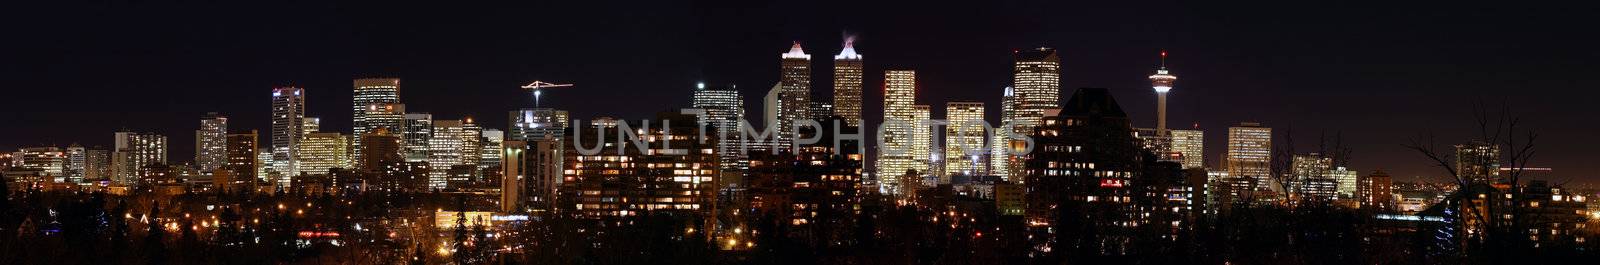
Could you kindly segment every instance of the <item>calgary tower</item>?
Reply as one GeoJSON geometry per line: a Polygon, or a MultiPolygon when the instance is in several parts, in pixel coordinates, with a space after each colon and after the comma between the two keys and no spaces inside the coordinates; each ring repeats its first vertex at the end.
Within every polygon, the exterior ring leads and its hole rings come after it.
{"type": "Polygon", "coordinates": [[[1169,70],[1165,67],[1165,60],[1167,56],[1167,52],[1164,50],[1160,51],[1161,64],[1154,75],[1149,76],[1153,87],[1158,96],[1158,111],[1157,134],[1163,136],[1168,135],[1166,123],[1167,110],[1166,109],[1168,92],[1173,88],[1174,83],[1177,78],[1175,75],[1170,74],[1169,70]]]}

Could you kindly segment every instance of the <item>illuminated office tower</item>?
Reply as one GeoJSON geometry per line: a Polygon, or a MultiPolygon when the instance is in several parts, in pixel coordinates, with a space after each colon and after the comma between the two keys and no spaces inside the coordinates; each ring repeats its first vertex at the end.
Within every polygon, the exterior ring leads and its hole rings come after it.
{"type": "Polygon", "coordinates": [[[304,121],[306,108],[304,90],[296,87],[280,87],[273,90],[271,129],[271,145],[273,157],[273,169],[283,177],[278,179],[280,186],[286,186],[290,184],[290,178],[299,172],[297,154],[299,141],[304,137],[304,121]]]}
{"type": "Polygon", "coordinates": [[[403,129],[401,130],[403,142],[403,151],[406,162],[424,162],[428,160],[430,150],[429,143],[431,141],[433,128],[433,120],[431,114],[423,113],[409,113],[404,115],[405,119],[403,129]]]}
{"type": "Polygon", "coordinates": [[[433,137],[429,143],[430,154],[428,161],[432,170],[429,175],[429,187],[433,189],[442,189],[446,187],[449,168],[453,166],[466,164],[464,158],[466,154],[462,151],[465,147],[464,139],[467,129],[463,120],[434,120],[433,137]]]}
{"type": "Polygon", "coordinates": [[[256,130],[251,130],[245,133],[234,133],[226,135],[226,168],[232,171],[234,178],[240,180],[256,180],[261,176],[260,167],[261,169],[258,153],[258,136],[256,130]]]}
{"type": "Polygon", "coordinates": [[[82,182],[85,176],[87,157],[87,150],[81,145],[74,143],[65,150],[66,162],[64,169],[64,176],[66,181],[74,183],[82,182]]]}
{"type": "MultiPolygon", "coordinates": [[[[363,78],[353,80],[353,100],[352,104],[353,116],[353,153],[357,155],[356,161],[364,161],[359,158],[361,154],[361,139],[367,131],[371,131],[374,127],[367,124],[368,117],[367,113],[372,105],[400,104],[400,80],[396,78],[363,78]]],[[[391,127],[390,131],[396,133],[400,130],[391,127]]]]}
{"type": "Polygon", "coordinates": [[[158,134],[141,132],[120,131],[114,134],[114,152],[112,158],[112,171],[113,181],[120,184],[133,184],[138,178],[138,172],[151,164],[167,164],[167,137],[158,134]]]}
{"type": "Polygon", "coordinates": [[[914,105],[912,130],[910,143],[911,147],[910,152],[914,162],[912,169],[917,171],[920,176],[934,176],[943,175],[943,164],[942,152],[935,153],[933,150],[937,150],[934,145],[936,144],[931,124],[927,122],[931,120],[931,106],[927,105],[914,105]]]}
{"type": "Polygon", "coordinates": [[[1011,141],[1008,133],[1013,132],[1004,130],[1006,124],[1010,124],[1014,123],[1014,118],[1017,116],[1016,111],[1017,101],[1012,87],[1005,87],[1003,93],[1001,105],[1001,124],[994,124],[996,130],[990,141],[990,174],[1000,176],[1003,180],[1014,181],[1010,173],[1012,168],[1020,165],[1020,162],[1014,162],[1014,157],[1010,155],[1011,141]]]}
{"type": "Polygon", "coordinates": [[[462,164],[476,166],[481,163],[482,143],[482,138],[483,128],[474,121],[473,117],[465,117],[463,120],[461,135],[458,135],[462,144],[460,151],[462,155],[462,164]]]}
{"type": "Polygon", "coordinates": [[[1199,168],[1204,168],[1204,134],[1202,130],[1192,130],[1176,129],[1169,131],[1171,143],[1171,152],[1181,154],[1181,163],[1184,169],[1199,168]]]}
{"type": "Polygon", "coordinates": [[[1338,182],[1330,176],[1331,171],[1332,159],[1317,153],[1310,153],[1306,154],[1295,154],[1291,161],[1291,174],[1288,188],[1295,197],[1304,200],[1322,202],[1330,202],[1337,198],[1337,192],[1338,182]]]}
{"type": "Polygon", "coordinates": [[[808,112],[811,116],[807,118],[815,121],[819,121],[828,120],[833,114],[833,104],[822,102],[811,102],[809,107],[808,112]]]}
{"type": "Polygon", "coordinates": [[[1337,194],[1341,200],[1351,200],[1356,199],[1359,187],[1358,178],[1359,175],[1357,171],[1349,169],[1343,166],[1336,166],[1331,169],[1329,174],[1331,178],[1337,182],[1337,194]]]}
{"type": "Polygon", "coordinates": [[[271,148],[267,147],[257,148],[257,171],[256,175],[259,180],[264,181],[271,181],[278,178],[281,174],[271,167],[274,163],[271,148]]]}
{"type": "Polygon", "coordinates": [[[480,141],[479,161],[478,165],[480,170],[482,170],[486,173],[491,173],[489,170],[498,168],[501,164],[502,149],[505,141],[505,135],[503,131],[495,129],[482,129],[479,137],[480,141]]]}
{"type": "Polygon", "coordinates": [[[43,170],[45,174],[56,179],[65,179],[66,173],[67,160],[65,151],[59,147],[29,147],[20,149],[13,158],[17,167],[43,170]]]}
{"type": "MultiPolygon", "coordinates": [[[[407,136],[406,131],[407,122],[404,104],[382,103],[376,103],[368,107],[364,114],[365,116],[364,124],[365,128],[362,132],[371,132],[380,129],[388,130],[389,136],[401,139],[403,146],[407,136]]],[[[365,154],[360,147],[356,147],[351,152],[361,152],[357,157],[365,154]]],[[[397,150],[397,155],[405,156],[405,149],[397,150]]],[[[355,161],[366,161],[361,159],[352,159],[355,161]]],[[[351,137],[355,139],[359,139],[359,137],[351,137]]]]}
{"type": "Polygon", "coordinates": [[[900,181],[918,181],[916,180],[900,180],[899,178],[915,168],[916,157],[913,151],[916,125],[917,111],[915,106],[916,86],[916,72],[912,70],[886,70],[885,75],[884,122],[877,160],[876,175],[881,189],[890,194],[900,194],[900,181]]]}
{"type": "Polygon", "coordinates": [[[349,168],[350,160],[348,152],[348,139],[345,135],[334,132],[318,132],[307,134],[301,143],[300,153],[301,169],[304,174],[313,175],[327,175],[330,169],[339,168],[349,168]]]}
{"type": "Polygon", "coordinates": [[[859,127],[862,119],[863,89],[863,81],[864,71],[862,55],[857,53],[853,47],[854,35],[845,38],[844,47],[840,53],[835,56],[833,82],[834,86],[833,97],[833,115],[843,118],[848,125],[859,127]]]}
{"type": "Polygon", "coordinates": [[[1271,128],[1263,127],[1259,123],[1251,122],[1244,122],[1229,128],[1226,158],[1226,169],[1231,177],[1235,179],[1250,179],[1257,184],[1251,185],[1238,185],[1242,187],[1254,186],[1257,190],[1268,188],[1270,170],[1272,135],[1271,128]]]}
{"type": "Polygon", "coordinates": [[[738,126],[740,121],[744,119],[743,99],[734,86],[707,86],[703,83],[698,83],[692,101],[692,107],[706,111],[699,121],[714,129],[715,134],[707,134],[718,141],[717,153],[721,156],[720,167],[726,172],[738,172],[748,166],[746,161],[747,153],[739,151],[742,136],[738,126]]]}
{"type": "MultiPolygon", "coordinates": [[[[945,128],[944,158],[945,162],[945,175],[965,175],[969,176],[983,174],[986,169],[987,161],[982,158],[989,152],[983,148],[986,146],[986,127],[983,118],[985,107],[983,102],[947,102],[946,119],[949,124],[945,128]]],[[[950,178],[942,178],[940,183],[949,183],[950,178]]]]}
{"type": "Polygon", "coordinates": [[[108,180],[111,175],[111,168],[112,156],[110,150],[98,149],[99,148],[85,150],[83,178],[84,181],[97,181],[108,180]]]}
{"type": "Polygon", "coordinates": [[[547,108],[535,108],[531,109],[522,109],[510,112],[507,136],[508,140],[529,142],[534,139],[538,139],[545,135],[550,135],[557,139],[564,139],[563,135],[570,121],[567,111],[547,108]]]}
{"type": "Polygon", "coordinates": [[[1158,97],[1157,134],[1164,136],[1167,134],[1166,118],[1167,116],[1167,94],[1172,88],[1177,77],[1171,74],[1165,65],[1165,61],[1167,54],[1164,50],[1160,52],[1161,64],[1154,75],[1148,77],[1152,83],[1152,86],[1158,97]]]}
{"type": "Polygon", "coordinates": [[[1028,125],[1015,128],[1017,132],[1026,135],[1031,135],[1033,127],[1039,124],[1046,111],[1060,108],[1060,65],[1059,58],[1054,49],[1041,47],[1033,49],[1014,51],[1013,84],[1017,103],[1016,114],[1012,119],[1016,122],[1028,125]]]}
{"type": "Polygon", "coordinates": [[[320,118],[316,117],[307,117],[303,118],[302,129],[306,135],[307,134],[321,132],[320,127],[320,118]]]}
{"type": "Polygon", "coordinates": [[[1501,151],[1499,145],[1480,141],[1473,141],[1466,144],[1455,146],[1455,170],[1462,179],[1475,183],[1481,183],[1492,184],[1501,181],[1500,164],[1501,151]]]}
{"type": "Polygon", "coordinates": [[[227,118],[213,112],[207,114],[200,122],[200,126],[195,135],[195,165],[202,171],[211,171],[223,167],[226,163],[226,150],[227,118]]]}
{"type": "Polygon", "coordinates": [[[777,114],[778,141],[777,146],[778,150],[788,150],[795,136],[794,127],[797,121],[810,118],[809,112],[810,104],[810,86],[811,82],[810,73],[811,56],[803,52],[800,43],[796,42],[788,52],[781,54],[782,60],[780,82],[781,90],[778,95],[777,114]]]}
{"type": "MultiPolygon", "coordinates": [[[[1042,47],[1013,51],[1014,66],[1013,71],[1012,104],[1007,105],[1013,109],[1004,113],[1003,118],[1013,124],[1010,129],[1014,133],[1022,135],[1032,135],[1034,130],[1041,122],[1047,111],[1060,108],[1060,61],[1056,51],[1052,48],[1042,47]]],[[[1021,172],[1023,165],[1021,157],[1007,155],[1005,174],[1016,175],[1021,172]]],[[[1012,149],[1024,143],[1017,139],[1008,140],[1012,149]]]]}

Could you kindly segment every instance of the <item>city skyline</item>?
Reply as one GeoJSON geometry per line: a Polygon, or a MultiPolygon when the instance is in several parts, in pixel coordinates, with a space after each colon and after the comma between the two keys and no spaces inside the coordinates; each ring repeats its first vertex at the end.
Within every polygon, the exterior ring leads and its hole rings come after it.
{"type": "MultiPolygon", "coordinates": [[[[683,106],[694,83],[737,84],[747,106],[759,106],[759,92],[775,83],[771,53],[781,53],[797,39],[818,59],[839,53],[845,33],[857,36],[856,51],[874,57],[865,61],[863,115],[874,125],[880,115],[882,71],[889,68],[915,69],[926,76],[919,98],[928,105],[963,99],[999,106],[999,91],[1010,83],[1008,51],[1043,46],[1063,52],[1062,88],[1107,87],[1123,101],[1138,127],[1154,127],[1154,97],[1145,78],[1159,62],[1155,52],[1166,48],[1171,54],[1170,69],[1183,75],[1169,102],[1169,128],[1189,128],[1198,123],[1208,139],[1225,139],[1225,127],[1245,120],[1280,128],[1291,125],[1308,140],[1321,131],[1342,132],[1358,154],[1352,162],[1356,168],[1383,168],[1398,180],[1438,174],[1398,145],[1418,133],[1433,132],[1445,139],[1467,139],[1469,109],[1442,102],[1467,102],[1477,97],[1509,101],[1531,115],[1529,124],[1551,129],[1543,135],[1552,142],[1579,143],[1548,147],[1537,163],[1592,183],[1600,168],[1583,162],[1595,158],[1580,147],[1600,145],[1580,132],[1600,130],[1588,117],[1594,112],[1577,108],[1594,90],[1560,91],[1588,79],[1594,55],[1580,37],[1532,36],[1517,29],[1556,24],[1560,16],[1534,16],[1532,11],[1504,14],[1527,19],[1496,27],[1473,21],[1496,13],[1431,11],[1440,19],[1424,21],[1395,14],[1378,14],[1372,21],[1340,26],[1321,21],[1344,9],[1314,10],[1296,17],[1228,10],[1229,4],[1211,7],[1177,4],[1151,10],[1164,19],[1137,21],[1120,16],[1135,14],[1116,3],[1103,14],[1073,13],[1063,18],[1001,19],[970,25],[899,31],[889,29],[960,10],[935,4],[916,13],[829,20],[803,15],[803,11],[754,6],[731,7],[749,12],[779,14],[771,18],[755,18],[663,4],[618,7],[626,11],[659,8],[686,11],[627,20],[640,22],[595,27],[593,32],[558,31],[547,34],[509,34],[512,25],[527,25],[509,15],[432,28],[401,21],[393,25],[353,24],[374,33],[332,37],[336,47],[400,42],[442,34],[495,44],[465,57],[442,57],[465,46],[430,41],[378,46],[368,51],[298,45],[278,46],[242,41],[258,34],[281,33],[291,36],[323,36],[347,30],[311,28],[306,21],[237,32],[182,35],[181,30],[202,30],[198,26],[152,29],[168,22],[135,20],[123,29],[185,37],[117,47],[114,40],[90,45],[96,34],[67,38],[69,46],[46,48],[46,41],[4,44],[35,53],[16,59],[17,67],[5,75],[26,87],[53,88],[24,93],[41,100],[0,102],[9,112],[22,114],[2,121],[28,129],[0,131],[0,148],[13,149],[36,145],[109,145],[108,133],[118,129],[157,130],[171,138],[189,134],[204,112],[218,112],[230,118],[231,127],[267,130],[262,91],[277,86],[299,86],[310,92],[308,115],[322,117],[329,130],[350,133],[350,80],[363,77],[390,76],[405,79],[407,110],[433,113],[441,118],[480,117],[485,127],[506,128],[504,112],[530,106],[518,85],[540,78],[580,84],[581,88],[547,93],[546,102],[579,118],[602,116],[644,118],[655,112],[683,106]],[[1481,28],[1495,35],[1544,39],[1539,48],[1504,40],[1452,34],[1401,34],[1436,27],[1452,33],[1481,28]],[[561,103],[596,99],[618,91],[638,92],[641,97],[621,99],[622,109],[561,103]],[[1105,32],[1096,19],[1139,26],[1153,34],[1105,32]],[[186,54],[165,46],[181,40],[225,42],[232,45],[198,47],[186,54]],[[625,56],[598,54],[590,61],[554,51],[644,50],[625,56]],[[1282,25],[1232,24],[1198,14],[1233,14],[1245,21],[1283,21],[1282,25]],[[168,64],[136,65],[148,57],[116,51],[147,50],[170,56],[168,64]],[[692,26],[687,40],[667,40],[658,36],[685,31],[645,22],[692,26]],[[641,80],[619,80],[595,74],[609,68],[622,69],[641,80]],[[570,34],[593,48],[539,41],[570,34]],[[76,100],[97,103],[70,111],[51,110],[56,103],[76,100]],[[1297,41],[1249,35],[1260,32],[1281,32],[1288,27],[1297,41]],[[1349,34],[1404,40],[1400,43],[1336,37],[1349,34]],[[88,98],[45,92],[66,88],[81,89],[88,98]],[[200,66],[220,64],[226,73],[212,74],[200,66]],[[170,108],[150,108],[130,102],[162,102],[170,108]],[[486,29],[455,33],[448,30],[487,24],[486,29]],[[1387,23],[1404,26],[1399,31],[1374,31],[1387,23]],[[240,51],[260,52],[246,57],[215,56],[240,51]],[[1506,94],[1501,89],[1558,92],[1506,94]],[[1475,59],[1469,54],[1521,54],[1475,59]],[[559,69],[585,60],[598,64],[559,69]],[[723,25],[744,18],[758,23],[723,25]],[[1406,77],[1389,77],[1384,72],[1407,72],[1406,77]],[[393,34],[403,29],[423,30],[414,34],[393,34]],[[150,89],[167,90],[158,94],[136,93],[150,89]],[[543,49],[508,49],[516,44],[543,49]],[[948,39],[962,34],[984,38],[948,39]],[[107,78],[78,79],[79,75],[107,78]]],[[[812,98],[831,98],[832,69],[827,59],[812,60],[812,98]]],[[[219,27],[262,24],[190,13],[183,8],[135,10],[219,20],[219,27]]],[[[313,6],[291,6],[328,20],[346,11],[313,6]]],[[[190,158],[191,141],[173,138],[173,157],[190,158]]],[[[983,6],[973,11],[981,18],[1003,18],[1001,10],[983,6]]],[[[1066,10],[1076,4],[1016,4],[1046,10],[1066,10]]],[[[1222,149],[1214,144],[1206,147],[1207,157],[1221,157],[1222,149]]],[[[423,12],[414,6],[385,7],[401,13],[423,12]]],[[[865,4],[862,12],[885,9],[888,4],[865,4]]],[[[998,120],[999,108],[988,108],[985,120],[998,120]]],[[[103,28],[74,30],[114,37],[103,28]]],[[[553,21],[551,27],[591,20],[553,21]]],[[[817,10],[829,3],[818,3],[799,10],[817,10]]],[[[443,14],[458,15],[465,10],[445,9],[443,14]]],[[[598,9],[575,3],[577,11],[598,9]]]]}
{"type": "Polygon", "coordinates": [[[0,43],[0,80],[10,88],[0,104],[0,264],[335,263],[368,264],[765,264],[1458,264],[1559,263],[1600,258],[1600,155],[1594,81],[1600,81],[1600,39],[1588,33],[1589,11],[1571,6],[1490,4],[1332,3],[989,1],[771,2],[697,0],[690,2],[533,1],[497,5],[301,3],[21,3],[14,40],[0,43]]]}

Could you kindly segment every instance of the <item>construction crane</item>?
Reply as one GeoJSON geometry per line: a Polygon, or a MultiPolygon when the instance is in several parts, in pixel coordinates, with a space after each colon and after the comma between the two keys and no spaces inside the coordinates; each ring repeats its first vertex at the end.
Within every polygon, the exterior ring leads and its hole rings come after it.
{"type": "Polygon", "coordinates": [[[550,88],[565,87],[570,87],[574,84],[561,84],[551,83],[537,80],[527,85],[522,86],[521,88],[532,91],[535,97],[535,107],[538,108],[540,104],[539,101],[542,93],[542,89],[550,88]]]}

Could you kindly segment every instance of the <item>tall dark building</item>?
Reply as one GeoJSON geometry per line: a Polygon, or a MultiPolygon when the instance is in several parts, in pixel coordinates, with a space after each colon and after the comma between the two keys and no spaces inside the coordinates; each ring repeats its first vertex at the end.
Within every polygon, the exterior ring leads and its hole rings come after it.
{"type": "MultiPolygon", "coordinates": [[[[862,177],[861,167],[863,155],[860,151],[860,143],[852,140],[842,142],[835,149],[832,136],[835,121],[844,126],[839,131],[844,134],[854,134],[860,132],[857,127],[849,126],[843,120],[819,120],[822,125],[822,139],[816,144],[801,145],[794,153],[771,154],[756,152],[752,158],[750,174],[746,177],[748,204],[753,213],[753,221],[758,227],[783,225],[789,227],[787,236],[819,248],[846,245],[852,242],[852,228],[861,205],[862,177]]],[[[802,129],[801,137],[809,139],[817,130],[802,129]]]]}
{"type": "Polygon", "coordinates": [[[643,124],[618,121],[614,124],[592,124],[573,127],[573,141],[565,141],[564,174],[559,191],[562,201],[557,205],[589,217],[647,215],[652,212],[683,213],[705,213],[711,211],[721,182],[715,140],[700,141],[701,134],[695,116],[675,113],[661,113],[645,130],[643,124]],[[643,131],[637,138],[618,136],[643,131]],[[670,120],[671,127],[664,128],[660,122],[670,120]]]}
{"type": "Polygon", "coordinates": [[[259,156],[258,151],[258,136],[256,130],[252,130],[245,133],[231,133],[226,136],[226,148],[225,146],[226,163],[225,167],[233,172],[230,176],[238,180],[245,180],[253,182],[258,179],[257,173],[260,166],[258,160],[259,156]]]}
{"type": "Polygon", "coordinates": [[[1184,176],[1180,165],[1172,162],[1154,163],[1154,155],[1146,151],[1134,136],[1130,119],[1107,90],[1102,88],[1079,88],[1056,115],[1047,115],[1032,136],[1037,145],[1026,161],[1025,171],[1026,187],[1026,220],[1040,230],[1035,235],[1036,244],[1044,244],[1061,255],[1077,255],[1118,256],[1131,254],[1138,229],[1160,220],[1146,213],[1172,212],[1167,200],[1174,187],[1183,192],[1184,176]]]}

